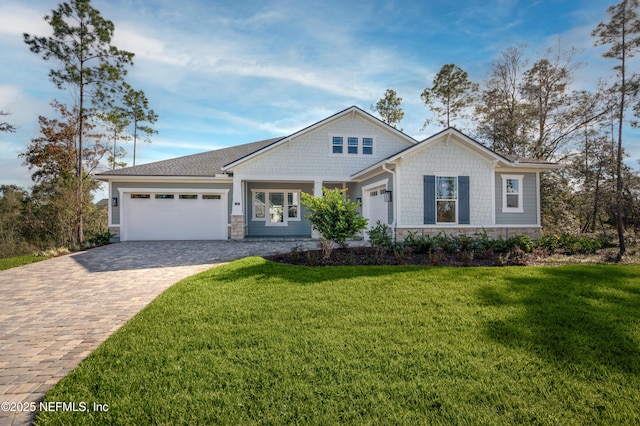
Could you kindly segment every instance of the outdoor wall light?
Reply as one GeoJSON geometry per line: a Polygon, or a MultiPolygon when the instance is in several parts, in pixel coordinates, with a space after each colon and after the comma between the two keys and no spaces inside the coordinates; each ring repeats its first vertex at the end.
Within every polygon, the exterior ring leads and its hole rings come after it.
{"type": "Polygon", "coordinates": [[[355,200],[357,204],[358,203],[361,204],[362,203],[362,199],[361,197],[357,197],[355,200]]]}
{"type": "Polygon", "coordinates": [[[112,205],[113,207],[117,207],[118,205],[118,197],[113,197],[112,200],[112,205]]]}
{"type": "Polygon", "coordinates": [[[384,190],[384,201],[387,202],[391,202],[392,200],[392,191],[390,190],[384,190]]]}

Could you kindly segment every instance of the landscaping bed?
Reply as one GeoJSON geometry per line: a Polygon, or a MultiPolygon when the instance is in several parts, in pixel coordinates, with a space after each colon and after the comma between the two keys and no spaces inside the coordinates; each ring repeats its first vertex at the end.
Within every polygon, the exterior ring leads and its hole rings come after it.
{"type": "MultiPolygon", "coordinates": [[[[593,236],[577,236],[569,234],[547,235],[537,240],[524,236],[516,236],[506,239],[491,239],[485,234],[472,237],[441,234],[434,236],[411,236],[403,242],[392,242],[384,231],[380,234],[373,234],[368,247],[359,246],[353,247],[346,246],[333,249],[329,252],[321,246],[316,250],[304,250],[296,247],[287,253],[281,253],[263,257],[275,262],[301,266],[392,265],[455,266],[508,266],[549,265],[583,263],[614,263],[616,259],[617,249],[603,239],[593,236]]],[[[632,256],[627,256],[627,263],[633,263],[632,256]]]]}

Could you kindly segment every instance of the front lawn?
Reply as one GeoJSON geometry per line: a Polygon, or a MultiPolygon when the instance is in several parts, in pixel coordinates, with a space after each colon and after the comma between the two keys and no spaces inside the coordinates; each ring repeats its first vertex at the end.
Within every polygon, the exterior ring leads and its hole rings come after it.
{"type": "Polygon", "coordinates": [[[0,258],[0,270],[4,270],[16,267],[21,266],[40,261],[48,259],[48,256],[30,255],[25,255],[21,256],[17,256],[8,258],[0,258]]]}
{"type": "Polygon", "coordinates": [[[90,411],[95,403],[109,406],[103,412],[41,411],[36,424],[213,424],[217,425],[280,424],[639,424],[640,418],[640,266],[596,266],[477,268],[391,267],[384,266],[307,268],[274,263],[251,257],[191,277],[170,288],[116,333],[48,393],[45,401],[85,403],[90,411]]]}

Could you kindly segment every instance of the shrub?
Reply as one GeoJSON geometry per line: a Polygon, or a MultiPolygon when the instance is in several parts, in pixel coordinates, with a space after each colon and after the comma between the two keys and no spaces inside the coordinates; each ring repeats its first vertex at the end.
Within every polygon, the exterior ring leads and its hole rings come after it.
{"type": "Polygon", "coordinates": [[[382,247],[389,250],[393,248],[393,241],[391,236],[390,229],[386,224],[383,224],[378,220],[375,227],[367,231],[369,237],[369,241],[372,246],[377,247],[382,247]]]}
{"type": "Polygon", "coordinates": [[[310,221],[312,225],[322,236],[321,242],[323,251],[325,258],[329,257],[335,244],[344,245],[348,238],[353,238],[366,228],[367,220],[361,216],[357,209],[361,204],[352,202],[345,197],[345,190],[338,189],[330,190],[323,188],[324,197],[316,197],[310,194],[302,193],[301,198],[302,203],[309,213],[305,217],[310,221]]]}
{"type": "Polygon", "coordinates": [[[108,231],[102,231],[104,232],[99,232],[87,239],[87,243],[91,246],[100,246],[105,245],[110,243],[110,239],[114,236],[108,231]]]}

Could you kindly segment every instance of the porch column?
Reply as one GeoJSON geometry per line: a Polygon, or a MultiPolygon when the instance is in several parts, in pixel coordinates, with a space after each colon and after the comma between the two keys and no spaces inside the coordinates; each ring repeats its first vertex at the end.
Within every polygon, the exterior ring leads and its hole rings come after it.
{"type": "MultiPolygon", "coordinates": [[[[314,196],[317,197],[321,197],[323,196],[322,187],[322,182],[321,180],[317,180],[315,181],[314,182],[314,196]]],[[[321,238],[320,237],[320,233],[314,228],[312,228],[312,238],[317,239],[321,238]]]]}
{"type": "Polygon", "coordinates": [[[230,238],[233,240],[243,240],[245,237],[245,220],[243,204],[244,197],[242,183],[242,179],[238,176],[234,174],[233,182],[232,201],[231,224],[230,238]]]}

